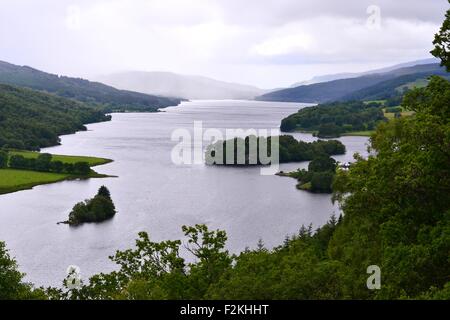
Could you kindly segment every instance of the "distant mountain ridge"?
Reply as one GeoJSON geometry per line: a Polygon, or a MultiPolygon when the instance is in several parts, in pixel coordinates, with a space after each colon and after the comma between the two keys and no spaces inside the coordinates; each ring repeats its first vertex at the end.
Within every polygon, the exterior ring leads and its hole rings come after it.
{"type": "Polygon", "coordinates": [[[380,69],[376,69],[368,71],[356,73],[343,73],[324,75],[320,76],[316,76],[309,80],[293,84],[291,87],[292,88],[304,85],[308,85],[337,80],[341,80],[345,79],[361,77],[361,76],[379,73],[384,73],[392,71],[397,69],[409,67],[426,64],[432,64],[439,63],[439,60],[435,58],[427,58],[429,59],[424,59],[403,63],[380,69]]]}
{"type": "Polygon", "coordinates": [[[264,94],[269,91],[252,86],[227,82],[217,80],[201,76],[182,75],[169,72],[153,72],[131,71],[99,76],[94,79],[120,89],[135,91],[150,94],[168,96],[175,96],[187,99],[253,99],[257,96],[264,94]]]}
{"type": "MultiPolygon", "coordinates": [[[[294,102],[317,103],[322,103],[342,100],[357,99],[367,99],[363,90],[379,85],[387,81],[392,81],[386,84],[389,87],[383,87],[384,92],[391,92],[398,87],[420,79],[425,79],[432,75],[438,75],[447,76],[446,70],[437,63],[435,64],[427,64],[405,67],[388,71],[389,72],[371,74],[355,78],[343,79],[320,83],[279,90],[257,97],[256,100],[267,101],[294,102]],[[354,96],[351,95],[359,92],[359,94],[354,96]]],[[[375,88],[366,95],[374,96],[379,89],[375,88]]]]}
{"type": "Polygon", "coordinates": [[[78,78],[74,78],[47,73],[27,66],[20,66],[0,61],[0,83],[21,87],[25,87],[50,93],[66,98],[70,98],[87,103],[104,105],[106,109],[120,111],[155,111],[159,108],[177,105],[182,101],[177,98],[169,98],[122,90],[117,89],[107,85],[78,78]]]}

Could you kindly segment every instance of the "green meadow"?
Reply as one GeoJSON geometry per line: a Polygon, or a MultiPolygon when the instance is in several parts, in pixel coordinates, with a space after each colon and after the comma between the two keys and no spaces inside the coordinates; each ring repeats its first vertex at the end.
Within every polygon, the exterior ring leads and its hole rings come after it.
{"type": "Polygon", "coordinates": [[[374,130],[372,131],[370,130],[366,131],[358,131],[348,132],[341,135],[344,136],[364,136],[369,137],[376,131],[374,130]]]}
{"type": "Polygon", "coordinates": [[[21,190],[30,189],[37,185],[52,183],[62,181],[67,179],[71,176],[67,174],[63,174],[40,172],[23,170],[7,169],[0,169],[0,194],[15,192],[21,190]]]}

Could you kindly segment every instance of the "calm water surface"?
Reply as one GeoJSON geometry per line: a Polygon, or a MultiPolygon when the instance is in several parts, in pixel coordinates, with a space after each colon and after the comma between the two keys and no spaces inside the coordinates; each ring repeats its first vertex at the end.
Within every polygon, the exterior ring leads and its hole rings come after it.
{"type": "MultiPolygon", "coordinates": [[[[28,274],[25,279],[39,285],[60,285],[68,265],[80,266],[83,278],[98,272],[113,270],[114,266],[107,258],[117,250],[132,247],[138,231],[149,231],[152,240],[183,239],[181,226],[205,223],[211,228],[227,230],[229,238],[228,247],[233,253],[255,245],[262,238],[268,248],[281,243],[286,235],[296,233],[302,224],[312,224],[316,227],[324,223],[337,209],[331,202],[329,195],[318,195],[296,190],[294,179],[272,176],[261,176],[258,168],[236,168],[210,167],[202,165],[177,166],[172,163],[170,155],[175,143],[170,138],[173,130],[179,128],[193,129],[193,121],[203,121],[204,128],[277,128],[282,118],[305,106],[301,104],[242,101],[194,101],[170,108],[161,113],[141,114],[114,114],[111,122],[88,125],[89,131],[62,137],[62,145],[44,150],[53,153],[96,156],[114,159],[113,163],[95,168],[98,172],[118,176],[114,178],[64,182],[36,187],[31,190],[0,196],[0,239],[6,242],[11,254],[16,257],[22,271],[28,274]],[[99,224],[87,224],[75,228],[55,223],[66,219],[74,203],[93,196],[101,185],[106,185],[111,191],[118,213],[112,220],[99,224]]],[[[352,154],[357,151],[366,156],[367,137],[342,137],[341,141],[347,146],[347,155],[335,157],[341,162],[352,161],[352,154]]],[[[281,170],[291,170],[307,166],[307,163],[282,165],[281,170]]],[[[294,134],[296,138],[311,141],[316,140],[310,134],[294,134]]]]}

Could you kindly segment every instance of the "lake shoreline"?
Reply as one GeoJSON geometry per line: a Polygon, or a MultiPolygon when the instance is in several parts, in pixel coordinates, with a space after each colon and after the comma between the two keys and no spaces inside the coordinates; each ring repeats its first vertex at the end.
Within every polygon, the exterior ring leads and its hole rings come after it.
{"type": "MultiPolygon", "coordinates": [[[[186,103],[159,113],[114,113],[110,122],[90,124],[87,131],[61,137],[61,146],[43,149],[44,153],[76,155],[90,155],[114,159],[112,163],[94,170],[111,175],[118,175],[118,179],[91,179],[48,184],[25,192],[17,192],[0,196],[0,205],[4,224],[0,224],[0,231],[26,275],[26,280],[41,286],[58,286],[66,276],[67,265],[79,265],[85,278],[100,272],[113,271],[113,266],[108,257],[118,249],[132,246],[135,242],[137,233],[144,230],[150,232],[153,240],[178,239],[183,236],[179,226],[205,223],[214,229],[226,230],[229,237],[227,249],[234,253],[256,246],[259,239],[263,239],[269,249],[278,245],[286,235],[295,235],[302,224],[321,227],[339,208],[332,203],[329,195],[300,192],[295,188],[295,179],[280,179],[275,175],[261,176],[259,168],[227,168],[198,165],[175,166],[171,159],[171,152],[178,142],[170,140],[173,130],[184,128],[191,129],[194,121],[203,121],[205,128],[220,128],[264,129],[279,127],[280,120],[305,105],[282,103],[262,103],[251,101],[198,101],[186,103]],[[91,198],[102,184],[108,187],[120,214],[110,220],[97,224],[86,224],[81,227],[67,228],[55,223],[66,220],[72,206],[81,200],[91,198]],[[244,227],[251,222],[252,228],[244,227]],[[37,261],[36,256],[43,257],[37,261]]],[[[341,138],[348,149],[347,154],[336,156],[337,160],[344,162],[351,161],[353,152],[365,153],[367,139],[359,137],[341,138]]],[[[280,170],[291,171],[307,166],[306,162],[280,164],[280,170]]],[[[310,135],[293,135],[306,142],[317,141],[310,135]]]]}

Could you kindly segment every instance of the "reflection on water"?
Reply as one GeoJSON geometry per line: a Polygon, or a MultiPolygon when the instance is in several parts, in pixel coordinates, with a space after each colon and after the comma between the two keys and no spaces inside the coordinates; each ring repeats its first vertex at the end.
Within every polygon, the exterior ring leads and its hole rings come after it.
{"type": "MultiPolygon", "coordinates": [[[[94,273],[112,270],[113,266],[107,258],[117,250],[131,247],[139,231],[148,231],[153,240],[182,239],[181,226],[205,223],[211,227],[227,230],[229,237],[228,246],[231,251],[242,250],[246,247],[254,247],[259,239],[263,239],[267,247],[272,247],[281,243],[286,235],[296,233],[302,224],[322,225],[337,208],[331,204],[330,195],[317,195],[296,190],[294,179],[260,175],[259,168],[240,168],[210,167],[202,165],[186,166],[176,166],[171,162],[170,153],[176,143],[170,140],[172,131],[177,128],[192,128],[194,121],[203,121],[204,128],[278,128],[281,119],[301,108],[300,104],[241,101],[195,101],[183,103],[180,107],[167,108],[165,112],[148,114],[114,114],[112,122],[89,125],[89,131],[62,137],[62,145],[44,150],[52,153],[99,156],[114,159],[115,162],[96,168],[99,172],[118,176],[118,178],[96,179],[85,181],[71,181],[37,187],[31,190],[0,196],[0,240],[6,241],[12,255],[16,257],[22,271],[27,272],[27,279],[39,285],[60,285],[68,265],[79,265],[84,278],[94,273]],[[99,224],[88,224],[74,228],[55,223],[66,219],[73,204],[95,195],[98,188],[104,184],[110,189],[118,211],[113,220],[99,224]]],[[[340,162],[351,161],[353,152],[365,153],[367,138],[359,137],[345,137],[340,139],[346,144],[349,152],[344,156],[336,157],[340,162]]],[[[293,170],[308,164],[282,164],[281,170],[293,170]]],[[[294,134],[298,138],[310,141],[315,138],[307,134],[294,134]]]]}

